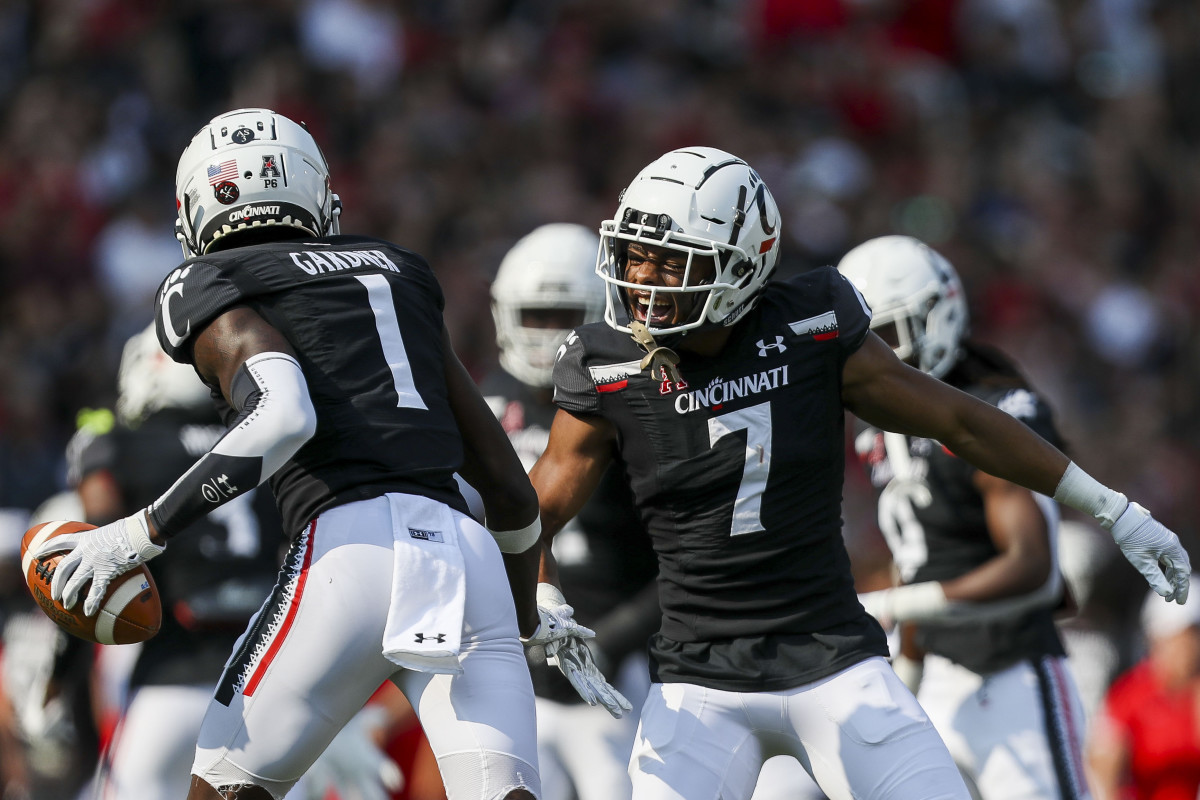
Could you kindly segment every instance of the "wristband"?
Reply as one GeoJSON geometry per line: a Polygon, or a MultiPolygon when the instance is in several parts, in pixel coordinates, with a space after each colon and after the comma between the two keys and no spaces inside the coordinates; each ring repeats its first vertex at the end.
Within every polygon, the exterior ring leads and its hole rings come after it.
{"type": "Polygon", "coordinates": [[[897,621],[920,621],[938,617],[949,605],[941,584],[938,580],[900,586],[890,589],[890,608],[892,618],[897,621]]]}
{"type": "Polygon", "coordinates": [[[149,511],[148,507],[136,513],[127,518],[126,532],[130,543],[138,553],[141,560],[148,560],[162,553],[166,545],[157,545],[150,539],[147,518],[149,511]]]}
{"type": "Polygon", "coordinates": [[[494,531],[489,526],[488,531],[496,541],[501,553],[514,554],[523,553],[537,543],[541,535],[540,514],[530,524],[523,528],[509,531],[494,531]]]}
{"type": "Polygon", "coordinates": [[[1070,461],[1055,491],[1053,499],[1058,502],[1094,516],[1106,530],[1110,530],[1128,506],[1128,499],[1122,494],[1110,489],[1094,479],[1074,463],[1070,461]]]}
{"type": "Polygon", "coordinates": [[[536,600],[538,605],[567,605],[566,601],[560,589],[553,584],[542,582],[538,582],[536,592],[536,600]]]}

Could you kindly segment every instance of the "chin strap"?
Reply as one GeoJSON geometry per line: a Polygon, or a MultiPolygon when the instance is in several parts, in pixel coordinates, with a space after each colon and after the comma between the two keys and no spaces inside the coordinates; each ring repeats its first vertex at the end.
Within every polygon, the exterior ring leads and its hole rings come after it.
{"type": "Polygon", "coordinates": [[[638,345],[648,352],[640,363],[640,368],[644,370],[648,369],[655,375],[658,367],[662,367],[666,375],[667,379],[675,383],[681,383],[683,380],[677,366],[680,360],[679,355],[669,348],[657,345],[652,334],[644,323],[633,319],[630,324],[630,328],[633,338],[638,345]]]}

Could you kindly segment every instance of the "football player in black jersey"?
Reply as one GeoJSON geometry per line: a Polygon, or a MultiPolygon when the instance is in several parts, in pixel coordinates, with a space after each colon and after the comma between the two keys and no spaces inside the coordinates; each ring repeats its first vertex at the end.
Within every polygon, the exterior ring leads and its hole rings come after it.
{"type": "MultiPolygon", "coordinates": [[[[780,215],[765,184],[743,160],[713,148],[693,147],[670,152],[646,167],[624,191],[615,218],[602,224],[598,272],[610,284],[605,325],[582,326],[569,337],[554,369],[557,412],[546,451],[530,473],[541,503],[544,541],[577,513],[615,456],[622,462],[658,556],[663,623],[651,644],[651,686],[631,761],[635,798],[747,798],[764,757],[782,751],[798,758],[830,798],[967,797],[967,790],[947,749],[916,701],[888,664],[884,631],[858,602],[840,533],[845,409],[879,428],[935,440],[972,465],[1099,517],[1153,586],[1170,599],[1185,601],[1189,560],[1175,536],[1140,507],[1095,481],[1019,420],[906,364],[869,328],[870,310],[850,282],[829,266],[784,282],[770,281],[779,253],[780,215]]],[[[556,581],[552,555],[543,547],[543,582],[556,581]]]]}
{"type": "MultiPolygon", "coordinates": [[[[856,449],[879,493],[878,520],[892,554],[899,585],[860,596],[865,608],[887,627],[910,621],[916,653],[926,653],[923,663],[901,654],[894,661],[934,723],[969,782],[984,800],[1011,798],[1089,798],[1081,768],[1086,717],[1052,616],[1064,588],[1056,557],[1059,514],[1053,500],[973,468],[934,441],[863,426],[855,439],[856,449]]],[[[854,247],[837,267],[861,291],[873,313],[871,327],[908,363],[1009,413],[1058,447],[1061,441],[1047,406],[1003,354],[967,339],[968,311],[963,286],[949,261],[923,243],[908,236],[883,236],[854,247]]]]}
{"type": "MultiPolygon", "coordinates": [[[[195,522],[168,552],[149,563],[164,606],[163,625],[158,634],[139,646],[128,682],[128,696],[116,733],[102,758],[95,788],[97,798],[108,800],[177,800],[186,795],[196,740],[209,698],[237,638],[274,585],[285,540],[274,503],[266,492],[250,491],[195,522]]],[[[190,367],[175,363],[163,353],[152,325],[125,343],[118,375],[117,423],[110,431],[89,437],[78,455],[78,491],[86,521],[98,525],[108,524],[153,501],[225,432],[205,386],[190,367]]],[[[353,744],[327,750],[321,757],[325,761],[352,747],[363,754],[364,765],[373,756],[383,770],[361,775],[361,782],[373,782],[376,797],[386,797],[384,777],[396,778],[395,765],[389,763],[361,725],[345,727],[338,737],[354,737],[353,744]]],[[[323,796],[325,788],[307,780],[291,797],[323,796]]]]}
{"type": "MultiPolygon", "coordinates": [[[[555,411],[552,397],[554,356],[573,327],[603,318],[605,286],[593,270],[600,240],[594,231],[577,224],[556,223],[541,226],[520,239],[503,258],[490,291],[501,365],[480,384],[485,398],[503,425],[526,469],[532,467],[545,448],[555,411]]],[[[589,643],[607,678],[635,705],[645,695],[645,646],[661,619],[655,582],[657,562],[621,471],[615,467],[607,470],[591,499],[555,538],[555,556],[578,621],[597,632],[589,643]]],[[[632,794],[627,764],[636,724],[631,717],[617,718],[584,704],[560,671],[535,661],[531,671],[537,700],[539,765],[546,800],[623,800],[632,794]]]]}
{"type": "MultiPolygon", "coordinates": [[[[532,576],[511,595],[502,555],[532,551],[540,530],[535,493],[507,437],[454,353],[442,320],[443,296],[431,269],[421,256],[385,241],[338,234],[339,199],[331,191],[326,160],[306,128],[267,109],[242,109],[218,116],[199,131],[181,157],[177,173],[177,234],[189,259],[167,276],[156,297],[156,326],[160,343],[171,358],[192,365],[213,393],[229,431],[148,508],[83,535],[59,537],[33,557],[67,548],[52,581],[52,594],[71,607],[90,580],[82,609],[93,615],[112,577],[160,554],[173,536],[204,515],[269,480],[291,542],[276,586],[227,662],[200,729],[188,798],[192,800],[279,800],[386,679],[406,693],[422,722],[452,800],[528,800],[539,795],[532,688],[518,632],[552,651],[575,643],[580,631],[568,613],[542,617],[535,604],[532,576]],[[454,477],[456,470],[482,495],[488,529],[470,517],[454,477]]],[[[593,672],[578,672],[581,687],[603,689],[593,672]]]]}

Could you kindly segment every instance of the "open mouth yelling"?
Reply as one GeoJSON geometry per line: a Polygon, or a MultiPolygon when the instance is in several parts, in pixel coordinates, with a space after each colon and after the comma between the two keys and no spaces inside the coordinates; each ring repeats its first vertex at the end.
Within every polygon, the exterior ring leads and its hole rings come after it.
{"type": "Polygon", "coordinates": [[[673,321],[675,306],[669,299],[656,297],[652,308],[650,304],[650,294],[638,292],[632,295],[633,305],[632,310],[635,318],[648,326],[661,326],[668,325],[673,321]]]}

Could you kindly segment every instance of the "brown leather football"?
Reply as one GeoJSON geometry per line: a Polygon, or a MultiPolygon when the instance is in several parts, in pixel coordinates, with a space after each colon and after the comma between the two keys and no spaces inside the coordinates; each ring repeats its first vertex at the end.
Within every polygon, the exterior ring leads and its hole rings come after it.
{"type": "Polygon", "coordinates": [[[69,633],[90,642],[102,644],[129,644],[145,641],[158,633],[162,618],[161,600],[153,579],[144,564],[118,576],[110,583],[99,611],[92,617],[85,616],[82,609],[91,582],[83,586],[73,608],[68,610],[51,598],[51,580],[62,553],[54,553],[37,561],[29,554],[47,540],[61,535],[96,529],[94,525],[73,521],[53,521],[36,525],[28,530],[22,538],[20,553],[27,585],[36,602],[52,621],[69,633]]]}

